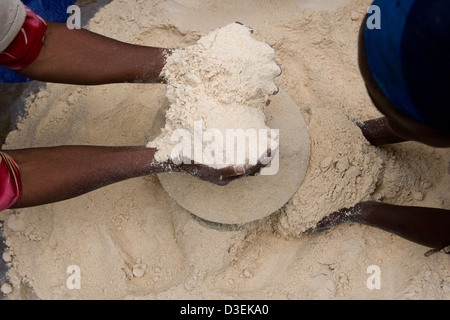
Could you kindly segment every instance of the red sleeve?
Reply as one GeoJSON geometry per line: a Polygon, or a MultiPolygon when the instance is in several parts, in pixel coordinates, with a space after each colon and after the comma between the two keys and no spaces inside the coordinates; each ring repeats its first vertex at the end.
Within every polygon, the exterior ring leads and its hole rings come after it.
{"type": "Polygon", "coordinates": [[[11,157],[4,153],[0,151],[0,211],[7,209],[13,206],[20,198],[22,194],[22,186],[19,168],[17,164],[11,157]]]}
{"type": "Polygon", "coordinates": [[[19,33],[10,45],[4,51],[0,53],[0,65],[13,70],[18,70],[23,69],[35,61],[41,50],[47,26],[45,20],[31,11],[28,7],[25,6],[27,13],[25,21],[19,33]]]}

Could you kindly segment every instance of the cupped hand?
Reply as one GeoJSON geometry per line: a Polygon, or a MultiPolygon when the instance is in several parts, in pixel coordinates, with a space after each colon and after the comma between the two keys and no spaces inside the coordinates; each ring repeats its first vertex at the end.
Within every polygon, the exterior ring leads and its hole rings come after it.
{"type": "Polygon", "coordinates": [[[273,152],[269,149],[266,154],[261,157],[255,165],[245,166],[229,166],[222,168],[216,168],[203,164],[196,163],[193,161],[185,161],[178,165],[171,165],[172,171],[188,173],[197,178],[221,186],[225,186],[235,180],[248,176],[255,176],[259,174],[262,168],[263,168],[269,164],[273,158],[276,152],[273,152]]]}

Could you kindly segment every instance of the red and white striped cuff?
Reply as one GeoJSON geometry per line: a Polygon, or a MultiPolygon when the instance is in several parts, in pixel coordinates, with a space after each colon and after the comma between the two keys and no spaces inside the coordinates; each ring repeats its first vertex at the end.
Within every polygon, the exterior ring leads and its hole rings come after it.
{"type": "Polygon", "coordinates": [[[25,68],[34,62],[40,53],[43,43],[47,26],[47,24],[43,18],[36,14],[27,7],[25,5],[26,11],[26,19],[19,33],[9,46],[4,51],[0,53],[0,65],[9,69],[16,70],[20,70],[25,68]]]}

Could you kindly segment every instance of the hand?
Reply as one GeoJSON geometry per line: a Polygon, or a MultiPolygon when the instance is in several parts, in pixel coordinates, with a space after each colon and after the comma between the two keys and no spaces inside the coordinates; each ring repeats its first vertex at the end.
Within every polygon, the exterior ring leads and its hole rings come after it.
{"type": "Polygon", "coordinates": [[[372,145],[377,146],[398,143],[406,141],[406,140],[400,137],[393,132],[389,124],[389,120],[385,117],[369,120],[361,123],[357,123],[362,132],[364,136],[372,145]]]}
{"type": "Polygon", "coordinates": [[[377,228],[391,233],[413,242],[439,250],[443,249],[450,244],[450,211],[446,209],[409,206],[402,206],[373,201],[367,201],[356,204],[353,208],[346,208],[330,214],[319,221],[314,228],[306,230],[305,233],[319,231],[333,227],[346,222],[353,222],[377,228]]]}
{"type": "Polygon", "coordinates": [[[193,161],[189,163],[183,163],[176,165],[172,163],[167,167],[171,167],[171,171],[188,173],[202,180],[221,186],[225,186],[235,180],[248,176],[254,176],[258,175],[261,169],[270,163],[277,151],[273,152],[269,149],[266,155],[262,156],[256,164],[248,167],[244,166],[229,166],[224,168],[218,169],[202,164],[198,164],[193,161]]]}
{"type": "Polygon", "coordinates": [[[207,165],[201,164],[190,163],[188,164],[181,164],[181,172],[188,173],[195,177],[200,179],[220,186],[224,186],[228,184],[232,181],[246,176],[246,168],[242,166],[238,167],[231,166],[219,169],[214,168],[207,165]]]}
{"type": "Polygon", "coordinates": [[[364,205],[364,203],[359,203],[353,207],[340,209],[340,210],[332,213],[324,217],[318,222],[314,228],[311,228],[305,231],[305,233],[312,232],[320,232],[347,222],[354,222],[357,215],[361,213],[362,208],[364,205]]]}

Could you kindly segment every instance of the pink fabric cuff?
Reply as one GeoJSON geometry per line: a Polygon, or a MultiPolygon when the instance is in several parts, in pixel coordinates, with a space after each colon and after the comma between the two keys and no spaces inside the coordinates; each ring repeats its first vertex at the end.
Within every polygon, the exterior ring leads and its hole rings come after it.
{"type": "Polygon", "coordinates": [[[40,53],[43,44],[45,33],[47,28],[47,24],[44,19],[37,15],[25,6],[27,14],[25,21],[19,33],[13,41],[4,51],[0,53],[0,65],[9,69],[16,70],[20,70],[25,68],[34,62],[40,53]]]}
{"type": "Polygon", "coordinates": [[[17,203],[20,198],[22,194],[22,185],[19,168],[17,164],[11,157],[4,153],[0,151],[0,211],[7,209],[17,203]]]}

